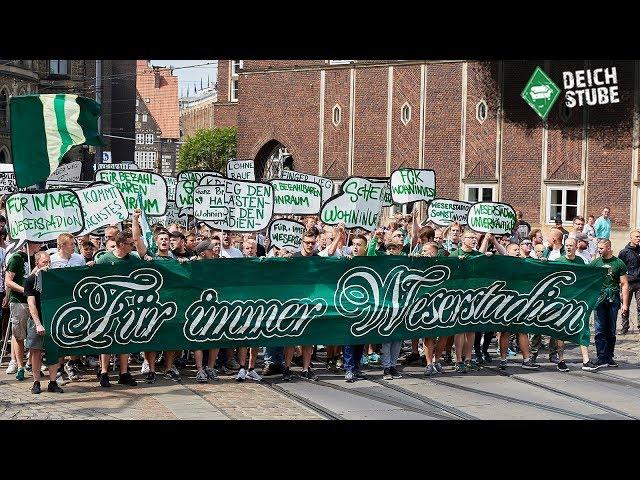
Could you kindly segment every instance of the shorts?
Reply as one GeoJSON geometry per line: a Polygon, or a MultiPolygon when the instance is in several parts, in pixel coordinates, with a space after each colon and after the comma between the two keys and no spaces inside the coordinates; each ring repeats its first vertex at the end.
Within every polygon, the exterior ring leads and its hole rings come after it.
{"type": "Polygon", "coordinates": [[[10,322],[11,322],[13,338],[17,340],[24,340],[27,335],[27,320],[30,315],[27,303],[10,303],[10,322]]]}
{"type": "Polygon", "coordinates": [[[30,316],[27,321],[27,334],[25,344],[25,348],[43,350],[44,336],[38,335],[35,322],[30,316]]]}

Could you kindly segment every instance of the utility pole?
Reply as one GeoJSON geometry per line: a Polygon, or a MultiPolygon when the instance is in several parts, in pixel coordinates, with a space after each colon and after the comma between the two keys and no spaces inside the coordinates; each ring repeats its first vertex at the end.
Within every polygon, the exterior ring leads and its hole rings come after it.
{"type": "MultiPolygon", "coordinates": [[[[96,74],[96,83],[95,81],[96,89],[95,97],[96,102],[101,104],[102,82],[102,60],[96,60],[95,70],[96,74]]],[[[102,147],[98,147],[96,156],[94,160],[94,171],[97,171],[97,164],[101,162],[102,156],[102,147]]],[[[101,126],[102,122],[102,115],[100,115],[98,123],[98,133],[101,134],[102,130],[101,126]]]]}

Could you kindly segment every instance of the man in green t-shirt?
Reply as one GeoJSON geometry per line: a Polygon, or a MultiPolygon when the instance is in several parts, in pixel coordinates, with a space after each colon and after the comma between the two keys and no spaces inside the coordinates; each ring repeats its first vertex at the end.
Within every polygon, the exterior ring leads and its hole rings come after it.
{"type": "Polygon", "coordinates": [[[25,373],[23,360],[24,356],[24,341],[27,335],[27,322],[29,318],[29,311],[26,297],[24,293],[24,281],[30,272],[30,265],[34,264],[34,258],[28,259],[40,250],[41,243],[28,241],[23,250],[13,253],[10,257],[7,262],[5,273],[5,287],[7,291],[5,298],[5,303],[8,299],[10,311],[10,322],[12,334],[11,347],[15,355],[15,359],[17,366],[16,379],[23,381],[25,373]]]}
{"type": "Polygon", "coordinates": [[[595,313],[595,339],[597,358],[596,364],[598,368],[605,367],[619,367],[613,358],[616,339],[616,331],[618,311],[621,307],[623,315],[627,314],[629,305],[627,266],[623,261],[613,255],[610,240],[606,239],[600,239],[597,244],[599,256],[590,265],[594,267],[606,267],[609,274],[605,277],[595,313]],[[619,298],[622,291],[622,306],[619,298]]]}

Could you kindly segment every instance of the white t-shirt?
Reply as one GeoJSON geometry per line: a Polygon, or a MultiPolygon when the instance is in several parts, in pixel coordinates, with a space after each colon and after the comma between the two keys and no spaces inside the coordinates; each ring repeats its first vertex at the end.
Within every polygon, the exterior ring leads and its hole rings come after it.
{"type": "Polygon", "coordinates": [[[231,247],[227,249],[226,249],[222,247],[221,246],[220,257],[225,258],[243,258],[244,256],[242,252],[238,249],[234,247],[231,247]]]}
{"type": "Polygon", "coordinates": [[[578,256],[585,260],[585,263],[588,264],[592,261],[592,257],[591,256],[588,252],[589,251],[585,250],[576,249],[576,256],[578,256]]]}
{"type": "Polygon", "coordinates": [[[560,249],[556,250],[554,249],[549,252],[548,259],[549,261],[553,261],[556,260],[562,256],[560,249]]]}
{"type": "Polygon", "coordinates": [[[50,268],[54,269],[57,268],[61,268],[81,266],[85,266],[86,262],[83,256],[73,252],[68,260],[62,258],[59,253],[54,253],[56,254],[51,255],[51,264],[50,268]]]}

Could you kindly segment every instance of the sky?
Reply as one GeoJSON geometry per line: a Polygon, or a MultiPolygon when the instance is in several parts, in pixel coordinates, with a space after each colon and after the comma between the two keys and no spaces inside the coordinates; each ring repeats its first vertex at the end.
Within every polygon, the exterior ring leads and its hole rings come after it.
{"type": "Polygon", "coordinates": [[[194,97],[194,86],[197,86],[197,90],[200,90],[201,80],[203,88],[207,86],[209,80],[212,86],[215,83],[217,75],[217,60],[151,60],[151,64],[155,66],[167,66],[171,65],[175,67],[189,67],[187,68],[179,68],[174,70],[174,75],[179,76],[179,97],[186,96],[187,90],[189,86],[189,95],[194,97]],[[191,68],[191,66],[204,64],[206,63],[214,63],[214,64],[203,66],[196,66],[191,68]]]}

